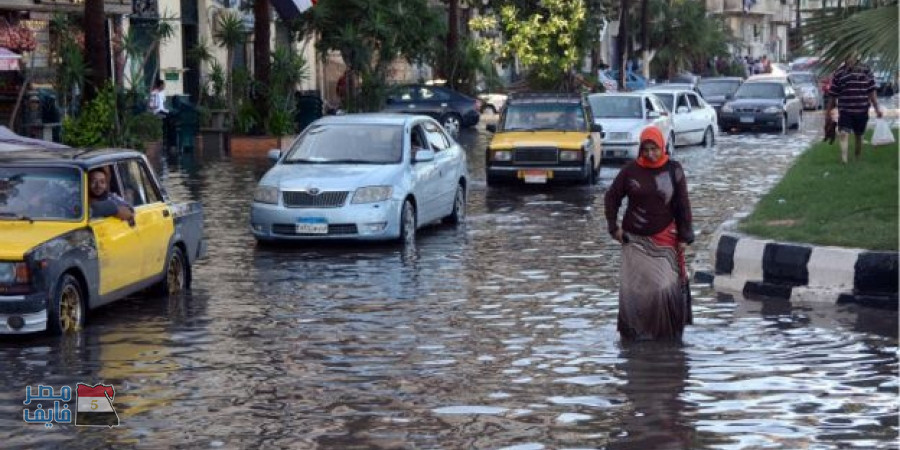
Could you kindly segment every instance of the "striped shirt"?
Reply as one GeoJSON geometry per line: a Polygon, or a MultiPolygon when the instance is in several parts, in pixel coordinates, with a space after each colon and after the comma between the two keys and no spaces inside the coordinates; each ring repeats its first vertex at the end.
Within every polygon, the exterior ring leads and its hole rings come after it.
{"type": "Polygon", "coordinates": [[[832,80],[829,94],[837,99],[838,111],[850,113],[868,113],[869,105],[869,93],[875,90],[875,81],[871,71],[866,65],[858,64],[849,68],[846,64],[842,66],[834,73],[832,80]]]}

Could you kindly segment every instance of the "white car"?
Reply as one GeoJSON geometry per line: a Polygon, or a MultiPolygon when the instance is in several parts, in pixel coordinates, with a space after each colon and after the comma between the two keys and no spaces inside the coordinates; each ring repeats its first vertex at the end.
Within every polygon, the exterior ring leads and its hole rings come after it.
{"type": "Polygon", "coordinates": [[[477,96],[482,102],[480,111],[482,114],[489,110],[495,114],[499,113],[504,107],[508,97],[506,94],[494,93],[484,93],[477,96]]]}
{"type": "Polygon", "coordinates": [[[694,91],[682,89],[674,89],[656,88],[650,91],[659,98],[669,111],[673,111],[672,118],[672,125],[675,138],[674,145],[679,146],[700,144],[708,148],[714,145],[718,130],[718,118],[714,107],[709,104],[699,95],[694,91]]]}
{"type": "Polygon", "coordinates": [[[672,141],[674,137],[672,130],[670,114],[660,100],[653,93],[643,92],[633,93],[609,93],[593,94],[588,96],[595,124],[601,125],[603,130],[602,148],[603,154],[602,161],[621,161],[634,159],[638,156],[640,134],[647,127],[653,125],[657,126],[667,138],[666,150],[669,155],[673,153],[672,141]]]}
{"type": "Polygon", "coordinates": [[[250,212],[250,229],[259,242],[318,239],[399,240],[406,245],[414,244],[416,229],[441,220],[455,224],[465,221],[468,178],[466,153],[433,118],[419,115],[383,114],[350,114],[339,116],[327,116],[312,123],[295,141],[286,153],[273,149],[268,156],[277,163],[261,179],[254,194],[250,212]]]}

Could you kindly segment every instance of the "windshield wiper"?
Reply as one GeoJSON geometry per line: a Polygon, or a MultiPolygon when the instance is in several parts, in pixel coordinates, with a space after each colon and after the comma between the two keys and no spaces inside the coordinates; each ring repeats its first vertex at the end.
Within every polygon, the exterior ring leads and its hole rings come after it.
{"type": "Polygon", "coordinates": [[[8,220],[28,221],[30,223],[34,223],[34,221],[31,217],[16,213],[12,212],[0,212],[0,218],[8,220]]]}

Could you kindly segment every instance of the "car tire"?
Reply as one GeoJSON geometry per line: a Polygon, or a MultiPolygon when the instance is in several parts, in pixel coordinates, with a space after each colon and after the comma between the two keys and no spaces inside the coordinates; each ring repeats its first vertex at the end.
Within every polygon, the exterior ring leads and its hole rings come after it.
{"type": "Polygon", "coordinates": [[[441,117],[440,122],[445,129],[452,134],[455,132],[459,132],[462,128],[462,122],[461,118],[459,114],[453,113],[447,113],[441,117]]]}
{"type": "Polygon", "coordinates": [[[48,333],[52,335],[60,335],[64,333],[75,333],[83,329],[86,317],[84,290],[77,278],[69,273],[65,273],[60,279],[52,292],[48,307],[47,328],[48,333]]]}
{"type": "Polygon", "coordinates": [[[176,296],[181,294],[189,288],[190,280],[188,263],[180,247],[174,246],[170,252],[166,264],[163,280],[157,284],[154,293],[159,296],[176,296]]]}
{"type": "Polygon", "coordinates": [[[402,206],[400,217],[400,230],[399,241],[405,246],[414,246],[417,225],[416,222],[416,212],[411,200],[406,199],[402,206]]]}
{"type": "Polygon", "coordinates": [[[668,139],[666,143],[666,152],[670,157],[674,155],[675,147],[675,138],[674,134],[670,134],[668,139]]]}
{"type": "Polygon", "coordinates": [[[446,216],[444,219],[445,223],[457,225],[465,222],[466,212],[466,193],[465,188],[461,182],[457,187],[454,199],[453,208],[450,215],[446,216]]]}
{"type": "Polygon", "coordinates": [[[797,118],[797,122],[791,127],[799,131],[802,128],[803,111],[799,111],[797,118]]]}
{"type": "Polygon", "coordinates": [[[715,144],[715,135],[713,130],[711,126],[705,130],[703,139],[701,143],[703,147],[708,149],[712,148],[715,144]]]}
{"type": "Polygon", "coordinates": [[[782,115],[780,123],[779,130],[782,135],[787,134],[788,128],[787,118],[787,114],[786,113],[782,115]]]}

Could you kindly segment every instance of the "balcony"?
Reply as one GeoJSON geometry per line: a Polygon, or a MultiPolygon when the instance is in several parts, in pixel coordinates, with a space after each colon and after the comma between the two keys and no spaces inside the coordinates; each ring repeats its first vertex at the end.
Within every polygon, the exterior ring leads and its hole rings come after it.
{"type": "MultiPolygon", "coordinates": [[[[744,14],[744,0],[706,0],[707,11],[713,14],[724,14],[729,15],[740,14],[744,14]]],[[[782,16],[783,10],[789,9],[789,6],[781,3],[781,0],[758,0],[750,8],[746,15],[765,16],[782,16]]]]}
{"type": "MultiPolygon", "coordinates": [[[[84,8],[84,0],[0,0],[0,9],[11,10],[49,12],[63,12],[70,13],[83,12],[84,8]]],[[[132,14],[132,0],[104,0],[105,13],[109,15],[132,14]]]]}

